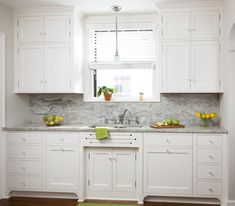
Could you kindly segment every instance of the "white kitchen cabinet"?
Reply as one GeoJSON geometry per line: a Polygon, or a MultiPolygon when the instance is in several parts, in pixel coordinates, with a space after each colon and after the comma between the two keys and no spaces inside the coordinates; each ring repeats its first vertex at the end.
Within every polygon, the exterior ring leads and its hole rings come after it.
{"type": "Polygon", "coordinates": [[[165,12],[162,17],[163,26],[162,31],[163,39],[189,39],[190,37],[190,12],[178,11],[180,12],[165,12]]]}
{"type": "Polygon", "coordinates": [[[192,194],[192,149],[186,148],[144,148],[144,193],[162,194],[166,194],[170,195],[179,194],[184,195],[188,194],[192,194]]]}
{"type": "Polygon", "coordinates": [[[48,190],[61,191],[77,191],[78,189],[78,149],[77,147],[67,146],[48,146],[47,148],[46,159],[46,186],[48,190]]]}
{"type": "Polygon", "coordinates": [[[217,41],[192,41],[191,46],[191,91],[194,92],[215,92],[219,91],[220,72],[219,69],[220,61],[219,42],[217,41]]]}
{"type": "Polygon", "coordinates": [[[60,9],[52,8],[16,9],[14,17],[14,35],[15,83],[15,93],[82,93],[82,71],[81,64],[82,58],[80,54],[82,43],[78,43],[82,41],[82,29],[79,22],[81,20],[75,8],[69,7],[61,7],[60,9]]]}
{"type": "Polygon", "coordinates": [[[68,44],[50,44],[45,46],[44,61],[44,78],[45,82],[44,86],[45,86],[44,90],[48,92],[69,92],[71,88],[71,46],[68,44]]]}
{"type": "Polygon", "coordinates": [[[31,92],[29,91],[39,92],[43,91],[43,46],[41,45],[20,45],[17,50],[17,64],[18,68],[16,74],[16,80],[17,90],[19,90],[23,92],[31,92]]]}
{"type": "Polygon", "coordinates": [[[220,26],[220,10],[206,10],[195,9],[186,11],[173,11],[162,12],[162,38],[161,36],[162,44],[162,86],[161,93],[211,93],[220,92],[220,67],[221,63],[220,26]]]}
{"type": "Polygon", "coordinates": [[[180,92],[190,91],[190,42],[174,42],[176,41],[170,42],[171,41],[167,42],[163,42],[163,80],[162,84],[163,88],[163,91],[180,92]]]}
{"type": "Polygon", "coordinates": [[[191,37],[193,39],[207,39],[211,40],[215,39],[219,39],[220,31],[220,13],[217,11],[193,11],[195,12],[191,12],[191,32],[192,30],[191,37]]]}
{"type": "Polygon", "coordinates": [[[20,42],[42,42],[44,39],[44,35],[43,30],[44,32],[43,23],[43,17],[39,16],[35,16],[27,17],[23,16],[25,17],[18,17],[17,20],[17,40],[20,42]]]}
{"type": "Polygon", "coordinates": [[[19,16],[16,21],[17,21],[16,32],[17,30],[17,42],[19,43],[23,43],[32,42],[30,43],[39,42],[67,42],[72,40],[71,25],[71,17],[69,16],[62,16],[53,15],[49,16],[25,16],[23,17],[19,16]]]}
{"type": "Polygon", "coordinates": [[[72,40],[71,23],[71,17],[69,16],[45,16],[44,19],[44,27],[45,37],[45,41],[55,42],[70,41],[72,40]]]}
{"type": "Polygon", "coordinates": [[[113,148],[114,149],[108,148],[92,148],[87,150],[87,185],[88,183],[87,192],[88,197],[96,198],[95,197],[99,198],[99,194],[103,192],[112,196],[112,193],[117,194],[126,193],[127,196],[129,192],[131,195],[136,192],[136,149],[129,149],[119,148],[121,149],[113,148]]]}

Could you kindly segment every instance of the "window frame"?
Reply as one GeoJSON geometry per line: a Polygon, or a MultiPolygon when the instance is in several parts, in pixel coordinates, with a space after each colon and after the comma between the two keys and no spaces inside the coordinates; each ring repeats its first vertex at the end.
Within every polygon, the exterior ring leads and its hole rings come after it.
{"type": "MultiPolygon", "coordinates": [[[[155,58],[154,62],[150,62],[153,64],[153,97],[151,98],[146,98],[145,96],[143,101],[140,101],[138,97],[134,98],[115,97],[115,93],[114,96],[110,102],[160,102],[160,73],[159,69],[160,59],[159,53],[160,55],[159,48],[160,42],[158,41],[159,39],[159,31],[156,22],[152,21],[153,22],[129,22],[119,23],[119,26],[123,29],[129,29],[138,27],[138,29],[148,27],[155,30],[155,58]]],[[[102,94],[100,97],[93,97],[94,89],[94,85],[92,80],[93,78],[93,71],[90,67],[89,56],[89,33],[90,29],[104,29],[108,27],[113,28],[114,28],[114,24],[112,23],[88,23],[85,25],[84,34],[84,45],[86,45],[84,51],[84,80],[85,78],[84,85],[84,101],[87,102],[105,102],[102,94]]],[[[136,64],[138,64],[141,62],[134,62],[129,64],[132,66],[136,64]]],[[[128,62],[127,62],[123,64],[128,64],[128,62]]],[[[115,65],[111,66],[115,67],[115,65]]]]}

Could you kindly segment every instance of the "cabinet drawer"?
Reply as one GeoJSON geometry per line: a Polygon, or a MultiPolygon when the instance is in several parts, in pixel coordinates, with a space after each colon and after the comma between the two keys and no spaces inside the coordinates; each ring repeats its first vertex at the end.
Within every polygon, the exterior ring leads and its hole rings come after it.
{"type": "Polygon", "coordinates": [[[76,133],[47,133],[46,136],[46,143],[49,144],[79,144],[79,135],[76,133]]]}
{"type": "Polygon", "coordinates": [[[13,158],[33,159],[41,158],[42,156],[42,147],[38,146],[8,146],[8,158],[13,158]]]}
{"type": "Polygon", "coordinates": [[[197,158],[198,162],[204,162],[217,163],[221,163],[223,159],[223,157],[222,150],[210,149],[198,149],[198,151],[197,158]]]}
{"type": "Polygon", "coordinates": [[[197,136],[197,143],[198,147],[222,147],[223,143],[223,136],[221,135],[203,135],[201,134],[197,136]]]}
{"type": "Polygon", "coordinates": [[[8,176],[8,188],[13,189],[22,189],[20,190],[31,189],[29,190],[36,189],[34,190],[42,189],[42,178],[40,177],[22,176],[8,176]]]}
{"type": "Polygon", "coordinates": [[[199,195],[214,196],[218,196],[222,195],[222,182],[197,182],[197,194],[199,195]]]}
{"type": "Polygon", "coordinates": [[[155,133],[151,134],[145,134],[144,137],[144,145],[147,146],[192,146],[192,134],[158,134],[155,133]]]}
{"type": "Polygon", "coordinates": [[[24,161],[16,160],[18,161],[11,160],[9,161],[8,162],[8,172],[10,173],[27,174],[41,174],[42,172],[42,163],[38,161],[24,161]]]}
{"type": "Polygon", "coordinates": [[[25,132],[11,132],[7,134],[7,140],[8,144],[41,144],[42,142],[42,134],[40,133],[34,132],[36,133],[27,132],[23,133],[25,132]]]}
{"type": "Polygon", "coordinates": [[[222,179],[222,166],[220,165],[201,165],[199,164],[197,168],[197,178],[214,179],[222,179]]]}

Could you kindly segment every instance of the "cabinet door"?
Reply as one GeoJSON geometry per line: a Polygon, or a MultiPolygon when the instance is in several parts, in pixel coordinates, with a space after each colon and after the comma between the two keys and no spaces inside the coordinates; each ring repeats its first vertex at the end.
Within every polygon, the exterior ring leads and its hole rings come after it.
{"type": "Polygon", "coordinates": [[[194,92],[219,92],[219,66],[220,62],[219,47],[219,42],[217,41],[193,41],[191,45],[191,91],[194,92]]]}
{"type": "Polygon", "coordinates": [[[18,63],[17,61],[18,69],[18,75],[17,73],[18,82],[16,82],[16,91],[23,92],[42,92],[43,90],[43,46],[39,45],[20,45],[18,48],[18,63]]]}
{"type": "Polygon", "coordinates": [[[51,41],[55,42],[70,41],[71,39],[71,28],[70,17],[68,16],[45,16],[44,19],[44,27],[45,37],[45,41],[51,41]]]}
{"type": "Polygon", "coordinates": [[[190,37],[190,12],[185,12],[181,11],[183,12],[169,12],[163,13],[162,19],[163,27],[163,39],[189,39],[190,37]]]}
{"type": "Polygon", "coordinates": [[[45,46],[45,52],[44,57],[45,61],[44,65],[45,65],[44,71],[45,87],[45,92],[66,92],[70,91],[71,84],[70,80],[71,64],[71,56],[70,45],[68,44],[50,44],[45,46]]]}
{"type": "Polygon", "coordinates": [[[30,16],[28,17],[19,17],[17,20],[18,37],[18,41],[21,42],[38,42],[43,41],[44,36],[43,33],[43,17],[30,16]]]}
{"type": "Polygon", "coordinates": [[[136,177],[136,154],[135,150],[115,149],[113,151],[113,191],[122,192],[133,192],[135,191],[136,177]]]}
{"type": "Polygon", "coordinates": [[[219,16],[219,12],[215,11],[201,11],[197,12],[192,12],[191,15],[191,32],[192,30],[191,38],[194,39],[214,39],[219,38],[219,16]]]}
{"type": "Polygon", "coordinates": [[[78,161],[78,149],[75,147],[71,147],[67,146],[65,147],[49,146],[48,148],[47,146],[46,163],[46,185],[48,190],[61,191],[78,191],[78,167],[77,169],[78,161]]]}
{"type": "Polygon", "coordinates": [[[93,148],[90,150],[88,150],[87,157],[87,175],[88,181],[87,179],[88,185],[88,190],[92,192],[99,191],[108,192],[112,191],[112,150],[106,149],[97,149],[93,148]]]}
{"type": "Polygon", "coordinates": [[[163,43],[163,79],[162,92],[189,92],[190,88],[190,43],[188,42],[167,42],[163,43]]]}
{"type": "Polygon", "coordinates": [[[144,151],[144,190],[146,193],[159,194],[192,194],[192,149],[157,149],[145,148],[144,151]]]}

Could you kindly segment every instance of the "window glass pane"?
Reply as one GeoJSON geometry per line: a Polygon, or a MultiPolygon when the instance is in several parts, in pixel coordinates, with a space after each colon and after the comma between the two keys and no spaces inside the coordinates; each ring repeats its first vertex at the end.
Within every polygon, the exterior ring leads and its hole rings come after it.
{"type": "Polygon", "coordinates": [[[129,98],[138,97],[140,92],[143,92],[145,97],[153,97],[153,69],[148,69],[144,68],[146,69],[101,69],[97,70],[97,88],[102,86],[106,86],[115,88],[116,91],[115,96],[129,98]]]}

